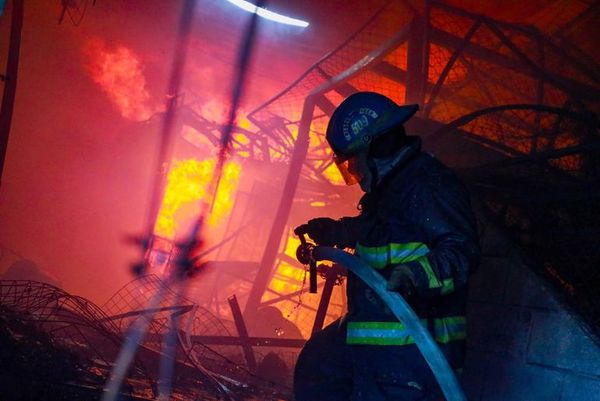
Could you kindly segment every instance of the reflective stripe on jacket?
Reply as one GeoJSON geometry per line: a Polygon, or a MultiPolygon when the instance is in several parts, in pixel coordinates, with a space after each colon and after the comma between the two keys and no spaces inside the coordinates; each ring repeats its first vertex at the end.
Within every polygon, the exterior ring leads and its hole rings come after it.
{"type": "MultiPolygon", "coordinates": [[[[403,151],[403,158],[372,192],[365,194],[361,200],[361,213],[358,217],[340,219],[347,234],[347,243],[354,243],[357,255],[373,267],[385,278],[389,278],[393,266],[401,264],[407,266],[414,274],[416,281],[416,295],[407,299],[445,351],[455,368],[460,367],[460,353],[445,348],[454,347],[453,343],[463,343],[465,338],[466,283],[468,278],[479,262],[479,248],[475,221],[471,208],[468,193],[453,172],[432,156],[420,151],[420,139],[410,136],[410,143],[403,151]]],[[[380,299],[363,283],[350,273],[348,280],[348,325],[347,342],[351,344],[412,345],[412,339],[404,332],[402,324],[396,320],[380,299]]],[[[456,344],[456,349],[464,349],[464,344],[456,344]]]]}
{"type": "MultiPolygon", "coordinates": [[[[403,323],[399,322],[348,322],[347,331],[347,344],[393,345],[407,345],[415,343],[413,338],[407,333],[403,323]]],[[[462,316],[455,317],[435,318],[432,335],[437,342],[441,344],[445,344],[454,341],[466,339],[466,318],[462,316]]],[[[426,326],[428,323],[428,319],[421,319],[422,324],[426,326]]]]}

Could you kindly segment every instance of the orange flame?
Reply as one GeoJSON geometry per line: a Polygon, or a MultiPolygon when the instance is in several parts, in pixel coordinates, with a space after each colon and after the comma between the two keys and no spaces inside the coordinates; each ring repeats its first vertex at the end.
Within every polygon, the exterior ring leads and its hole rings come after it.
{"type": "Polygon", "coordinates": [[[121,45],[111,51],[102,40],[96,39],[88,42],[86,51],[88,59],[88,69],[94,82],[98,84],[118,109],[123,117],[134,120],[143,120],[149,118],[152,113],[149,103],[150,95],[146,88],[146,81],[144,76],[141,62],[138,56],[129,49],[121,45]]]}
{"type": "MultiPolygon", "coordinates": [[[[189,205],[197,207],[202,200],[209,201],[207,191],[215,169],[215,161],[211,159],[201,161],[194,159],[174,160],[169,171],[166,189],[159,215],[156,222],[154,231],[156,235],[174,240],[177,229],[186,217],[179,213],[184,206],[189,205]]],[[[212,211],[207,222],[212,225],[216,225],[219,221],[229,213],[233,204],[233,197],[238,184],[241,165],[229,160],[224,166],[223,173],[212,211]]]]}

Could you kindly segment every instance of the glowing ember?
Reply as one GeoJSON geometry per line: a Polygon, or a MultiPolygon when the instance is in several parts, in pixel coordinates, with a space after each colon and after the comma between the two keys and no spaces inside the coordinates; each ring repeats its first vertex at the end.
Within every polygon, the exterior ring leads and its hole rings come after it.
{"type": "MultiPolygon", "coordinates": [[[[211,159],[201,161],[193,159],[174,160],[169,171],[166,189],[161,208],[155,226],[155,234],[162,237],[173,239],[179,226],[186,216],[181,216],[181,211],[184,206],[194,206],[197,214],[200,201],[204,200],[209,202],[207,190],[215,168],[215,161],[211,159]]],[[[214,206],[208,220],[208,224],[215,225],[230,212],[233,202],[233,196],[238,183],[241,166],[233,161],[228,161],[225,166],[214,206]]]]}
{"type": "Polygon", "coordinates": [[[146,88],[146,83],[139,57],[128,48],[120,46],[113,50],[108,49],[103,41],[98,39],[89,41],[86,51],[88,59],[88,69],[93,79],[102,89],[119,110],[123,117],[134,120],[143,120],[149,118],[152,112],[149,106],[150,95],[146,88]]]}

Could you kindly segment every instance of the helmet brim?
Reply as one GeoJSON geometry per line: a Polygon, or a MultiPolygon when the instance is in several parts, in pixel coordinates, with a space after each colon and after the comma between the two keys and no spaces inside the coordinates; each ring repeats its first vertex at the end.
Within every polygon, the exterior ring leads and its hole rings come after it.
{"type": "Polygon", "coordinates": [[[377,122],[373,125],[371,134],[375,137],[379,136],[394,129],[397,126],[403,124],[411,118],[412,118],[419,108],[418,104],[412,104],[408,105],[397,106],[395,105],[391,106],[389,112],[384,114],[386,116],[377,120],[377,122]]]}
{"type": "Polygon", "coordinates": [[[392,110],[385,114],[385,117],[380,118],[376,123],[371,126],[367,135],[370,136],[371,140],[368,145],[367,145],[353,149],[348,149],[344,152],[337,152],[332,148],[334,151],[336,162],[341,163],[361,152],[367,151],[372,140],[385,134],[392,131],[407,121],[418,111],[419,107],[417,104],[398,106],[394,105],[392,110]]]}

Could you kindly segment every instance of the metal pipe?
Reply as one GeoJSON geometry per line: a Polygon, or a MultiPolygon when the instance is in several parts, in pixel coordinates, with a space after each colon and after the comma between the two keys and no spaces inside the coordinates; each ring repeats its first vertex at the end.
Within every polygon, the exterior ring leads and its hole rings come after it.
{"type": "Polygon", "coordinates": [[[316,314],[313,326],[311,333],[314,334],[322,329],[326,316],[328,307],[333,291],[337,278],[337,273],[333,273],[329,272],[326,276],[325,284],[322,292],[321,297],[316,314]]]}
{"type": "Polygon", "coordinates": [[[24,0],[13,0],[13,10],[11,20],[11,26],[9,50],[7,64],[7,72],[3,79],[5,84],[0,112],[0,186],[1,184],[2,174],[7,150],[15,98],[17,89],[17,79],[20,51],[21,34],[23,22],[24,10],[24,0]]]}
{"type": "Polygon", "coordinates": [[[305,100],[304,104],[302,117],[298,131],[298,135],[290,163],[290,166],[284,187],[282,196],[265,249],[260,265],[261,266],[255,280],[245,308],[244,313],[247,318],[258,309],[263,294],[268,285],[271,276],[271,272],[276,261],[277,253],[289,215],[300,176],[301,170],[308,151],[310,130],[315,106],[314,97],[309,95],[305,100]]]}
{"type": "Polygon", "coordinates": [[[234,294],[233,296],[229,297],[228,301],[241,344],[243,350],[247,365],[250,371],[255,371],[257,366],[256,360],[251,344],[248,339],[249,339],[247,328],[238,303],[237,298],[234,294]]]}

